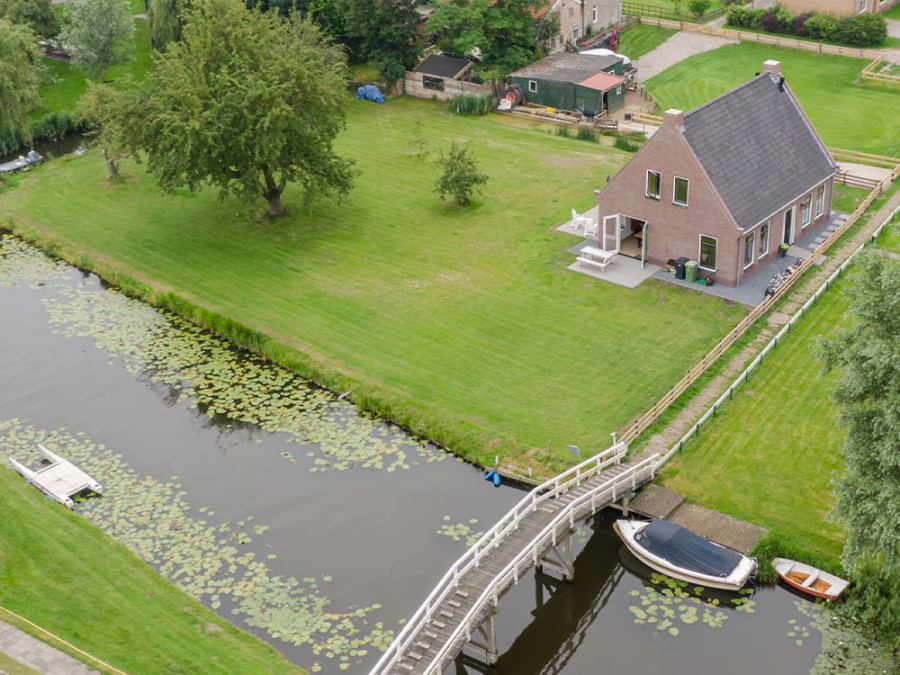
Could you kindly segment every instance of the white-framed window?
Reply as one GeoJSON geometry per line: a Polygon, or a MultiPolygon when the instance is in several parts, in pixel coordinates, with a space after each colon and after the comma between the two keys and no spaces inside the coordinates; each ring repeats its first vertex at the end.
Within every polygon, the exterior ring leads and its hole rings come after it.
{"type": "Polygon", "coordinates": [[[859,0],[859,13],[865,12],[867,8],[867,0],[859,0]]]}
{"type": "Polygon", "coordinates": [[[596,3],[592,8],[592,23],[596,23],[598,19],[598,9],[596,3]]]}
{"type": "Polygon", "coordinates": [[[533,80],[529,80],[528,85],[528,91],[531,93],[536,93],[537,91],[537,81],[533,80]]]}
{"type": "Polygon", "coordinates": [[[617,85],[616,90],[616,94],[619,95],[621,94],[622,90],[622,85],[621,83],[617,85]]]}
{"type": "Polygon", "coordinates": [[[801,228],[806,228],[810,223],[811,202],[812,194],[808,194],[810,195],[805,196],[801,202],[801,228]]]}
{"type": "Polygon", "coordinates": [[[647,172],[646,187],[646,196],[658,200],[660,199],[660,194],[661,176],[659,172],[648,170],[647,172]]]}
{"type": "Polygon", "coordinates": [[[573,39],[577,40],[579,33],[579,26],[575,25],[572,29],[573,33],[573,39]]]}
{"type": "Polygon", "coordinates": [[[822,215],[824,209],[825,193],[825,185],[819,187],[816,193],[816,197],[815,212],[816,218],[822,215]]]}
{"type": "Polygon", "coordinates": [[[687,206],[688,204],[688,191],[689,183],[688,179],[675,176],[674,180],[673,195],[673,203],[680,205],[687,206]]]}
{"type": "Polygon", "coordinates": [[[699,254],[698,258],[700,267],[707,270],[712,271],[716,271],[716,261],[717,239],[713,237],[705,235],[700,235],[699,242],[699,254]]]}
{"type": "Polygon", "coordinates": [[[755,232],[752,232],[744,237],[744,250],[743,263],[745,269],[753,264],[754,254],[754,250],[755,232]]]}
{"type": "Polygon", "coordinates": [[[768,220],[760,228],[758,259],[762,259],[768,252],[769,241],[770,223],[768,220]]]}

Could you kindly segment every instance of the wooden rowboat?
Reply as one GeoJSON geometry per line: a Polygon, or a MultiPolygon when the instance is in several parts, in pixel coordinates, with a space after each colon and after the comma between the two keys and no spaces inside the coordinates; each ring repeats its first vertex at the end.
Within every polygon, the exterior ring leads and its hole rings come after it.
{"type": "Polygon", "coordinates": [[[776,557],[772,562],[779,576],[785,583],[802,592],[820,598],[830,600],[838,598],[848,585],[848,581],[807,564],[788,559],[776,557]]]}

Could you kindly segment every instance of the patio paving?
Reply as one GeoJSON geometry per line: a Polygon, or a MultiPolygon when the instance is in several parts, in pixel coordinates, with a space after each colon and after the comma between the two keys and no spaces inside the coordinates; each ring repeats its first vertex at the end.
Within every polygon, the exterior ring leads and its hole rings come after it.
{"type": "MultiPolygon", "coordinates": [[[[819,245],[847,219],[849,215],[834,210],[827,222],[817,228],[810,230],[790,247],[785,257],[770,253],[768,262],[736,287],[729,287],[718,284],[708,286],[676,279],[674,273],[648,262],[642,269],[640,260],[621,254],[617,257],[616,262],[601,270],[574,261],[567,269],[632,289],[649,278],[653,278],[750,306],[755,306],[764,301],[766,289],[771,278],[784,271],[799,260],[807,259],[819,245]]],[[[583,237],[583,231],[576,230],[571,219],[555,229],[560,232],[583,237]]],[[[584,246],[596,246],[597,239],[585,239],[568,250],[577,256],[584,246]]],[[[598,207],[594,207],[580,215],[587,215],[597,222],[598,216],[598,207]]],[[[827,259],[823,254],[815,263],[821,264],[827,259]]]]}

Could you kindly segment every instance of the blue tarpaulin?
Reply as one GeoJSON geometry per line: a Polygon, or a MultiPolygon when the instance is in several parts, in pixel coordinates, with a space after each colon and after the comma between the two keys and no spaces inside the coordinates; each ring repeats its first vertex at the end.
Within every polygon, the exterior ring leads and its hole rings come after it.
{"type": "Polygon", "coordinates": [[[384,98],[377,86],[373,85],[365,85],[358,88],[357,93],[357,99],[370,100],[379,103],[384,103],[384,98]]]}

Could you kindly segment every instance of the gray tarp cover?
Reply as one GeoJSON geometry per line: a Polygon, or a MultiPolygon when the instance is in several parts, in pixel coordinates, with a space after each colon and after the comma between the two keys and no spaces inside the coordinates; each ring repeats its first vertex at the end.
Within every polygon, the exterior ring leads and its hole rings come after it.
{"type": "Polygon", "coordinates": [[[370,100],[379,103],[384,103],[384,98],[377,86],[373,85],[365,85],[358,88],[357,93],[357,98],[359,99],[370,100]]]}
{"type": "Polygon", "coordinates": [[[673,565],[686,569],[712,576],[726,577],[737,567],[743,556],[737,552],[717,545],[674,523],[660,519],[652,521],[635,536],[636,541],[647,550],[666,560],[673,565]]]}

